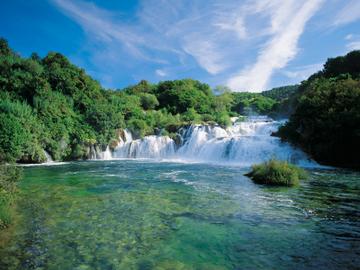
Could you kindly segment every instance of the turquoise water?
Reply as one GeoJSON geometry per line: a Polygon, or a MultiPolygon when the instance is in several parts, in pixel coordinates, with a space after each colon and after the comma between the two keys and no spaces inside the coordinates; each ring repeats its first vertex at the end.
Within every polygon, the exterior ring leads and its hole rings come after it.
{"type": "Polygon", "coordinates": [[[278,188],[255,185],[244,175],[247,169],[198,164],[157,163],[142,161],[93,161],[72,163],[54,166],[25,167],[25,178],[21,185],[20,223],[9,246],[0,251],[0,269],[207,269],[360,269],[360,173],[338,170],[311,170],[309,179],[296,188],[278,188]]]}

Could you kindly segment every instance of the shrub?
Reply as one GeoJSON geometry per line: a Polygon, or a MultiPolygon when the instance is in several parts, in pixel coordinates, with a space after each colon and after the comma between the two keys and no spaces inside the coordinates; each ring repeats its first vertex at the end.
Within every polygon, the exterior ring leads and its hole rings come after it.
{"type": "Polygon", "coordinates": [[[294,186],[299,184],[299,179],[305,179],[307,176],[306,172],[302,169],[294,165],[288,163],[284,161],[280,161],[273,159],[268,161],[261,164],[257,164],[252,166],[252,171],[245,175],[250,177],[255,183],[262,184],[272,185],[287,186],[294,186]]]}
{"type": "Polygon", "coordinates": [[[133,119],[128,122],[128,126],[132,132],[135,137],[143,138],[145,136],[152,133],[153,131],[147,124],[144,120],[138,119],[133,119]]]}
{"type": "Polygon", "coordinates": [[[214,120],[214,119],[213,115],[209,114],[203,114],[202,116],[201,114],[202,121],[203,121],[207,123],[208,122],[213,122],[214,120]]]}
{"type": "Polygon", "coordinates": [[[225,127],[230,126],[231,124],[231,120],[229,116],[226,112],[220,112],[222,113],[217,113],[215,117],[215,120],[220,126],[225,127]]]}
{"type": "Polygon", "coordinates": [[[146,110],[153,109],[159,105],[159,102],[155,95],[146,93],[142,93],[140,96],[140,100],[142,108],[146,110]]]}
{"type": "Polygon", "coordinates": [[[182,121],[189,122],[196,124],[201,122],[201,117],[196,111],[194,108],[189,108],[186,112],[182,114],[182,118],[184,120],[182,121]]]}

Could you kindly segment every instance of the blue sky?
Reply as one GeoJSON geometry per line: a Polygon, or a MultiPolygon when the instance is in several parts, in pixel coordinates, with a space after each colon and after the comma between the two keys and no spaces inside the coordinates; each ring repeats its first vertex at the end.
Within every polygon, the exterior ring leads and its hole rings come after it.
{"type": "Polygon", "coordinates": [[[145,79],[154,82],[171,79],[192,78],[208,83],[212,86],[227,85],[235,91],[261,91],[272,87],[296,83],[300,82],[319,69],[328,57],[342,55],[353,49],[360,49],[360,0],[247,0],[126,0],[108,1],[92,0],[13,0],[1,2],[0,35],[8,40],[11,47],[24,56],[28,56],[33,52],[37,52],[43,57],[50,51],[58,51],[70,58],[73,63],[82,67],[105,87],[118,89],[145,79]]]}

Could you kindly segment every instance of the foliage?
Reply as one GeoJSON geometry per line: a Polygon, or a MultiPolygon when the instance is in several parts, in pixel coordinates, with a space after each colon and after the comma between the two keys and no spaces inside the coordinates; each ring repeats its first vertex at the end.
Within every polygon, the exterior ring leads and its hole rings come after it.
{"type": "Polygon", "coordinates": [[[261,94],[266,97],[271,98],[275,100],[280,102],[284,100],[289,99],[292,95],[296,93],[299,87],[299,85],[287,85],[289,86],[284,86],[271,89],[272,90],[263,91],[261,94]]]}
{"type": "Polygon", "coordinates": [[[360,72],[360,50],[350,52],[346,55],[328,59],[324,66],[324,68],[320,75],[326,78],[329,78],[336,77],[342,74],[343,75],[349,74],[352,78],[359,78],[360,72]]]}
{"type": "Polygon", "coordinates": [[[142,108],[145,110],[154,109],[159,105],[159,101],[157,100],[156,96],[152,94],[142,93],[140,96],[140,100],[142,108]]]}
{"type": "Polygon", "coordinates": [[[283,161],[279,161],[274,159],[268,161],[261,164],[257,164],[252,166],[252,171],[247,174],[255,183],[261,184],[283,186],[293,186],[299,184],[299,180],[307,178],[306,172],[302,169],[296,166],[283,161]]]}
{"type": "Polygon", "coordinates": [[[22,175],[22,170],[21,168],[9,165],[0,165],[0,230],[8,227],[11,223],[11,208],[15,201],[17,192],[17,182],[21,179],[22,175]]]}
{"type": "Polygon", "coordinates": [[[289,122],[279,130],[278,135],[284,139],[300,146],[318,161],[327,164],[348,167],[354,167],[359,168],[360,164],[360,158],[358,154],[360,150],[360,82],[359,77],[360,73],[359,64],[359,51],[350,53],[344,57],[340,57],[333,59],[329,59],[325,65],[323,71],[312,76],[300,86],[301,91],[297,100],[296,109],[289,122]],[[347,72],[345,74],[338,72],[347,72]]]}
{"type": "Polygon", "coordinates": [[[13,102],[8,99],[0,100],[0,160],[8,162],[13,162],[21,159],[24,162],[36,161],[40,162],[45,160],[45,157],[40,146],[40,142],[39,140],[42,129],[43,128],[34,114],[31,107],[18,101],[13,102]]]}
{"type": "Polygon", "coordinates": [[[133,119],[128,122],[128,126],[129,128],[135,136],[135,137],[142,138],[147,135],[148,135],[152,134],[153,130],[147,125],[146,121],[145,121],[141,119],[133,119]]]}
{"type": "Polygon", "coordinates": [[[360,164],[360,159],[358,155],[360,148],[360,81],[351,79],[342,80],[334,80],[322,78],[313,81],[299,99],[296,111],[291,117],[289,123],[279,131],[279,135],[301,146],[317,160],[329,164],[355,167],[360,164]]]}
{"type": "Polygon", "coordinates": [[[274,99],[255,93],[242,92],[240,93],[233,93],[233,104],[231,109],[236,112],[243,115],[264,114],[271,112],[276,102],[274,99]]]}
{"type": "Polygon", "coordinates": [[[228,114],[226,112],[222,111],[223,112],[216,113],[215,116],[215,122],[224,127],[230,126],[231,122],[230,118],[228,114]]]}
{"type": "Polygon", "coordinates": [[[192,108],[198,113],[211,113],[211,106],[214,98],[210,88],[207,84],[203,84],[198,81],[190,79],[183,79],[185,80],[165,81],[159,83],[154,92],[158,98],[160,108],[164,108],[168,111],[174,114],[187,112],[188,108],[192,108]]]}
{"type": "Polygon", "coordinates": [[[189,108],[186,112],[182,114],[182,117],[183,121],[188,122],[192,122],[190,123],[196,124],[200,123],[201,119],[201,117],[196,111],[194,108],[189,108]]]}
{"type": "Polygon", "coordinates": [[[23,58],[12,51],[5,39],[0,39],[0,160],[5,161],[30,162],[41,162],[45,160],[44,149],[50,154],[54,160],[85,159],[89,157],[90,147],[104,149],[106,145],[118,139],[119,130],[129,127],[139,138],[151,134],[175,134],[182,125],[201,123],[218,124],[224,126],[230,125],[230,117],[251,110],[261,114],[270,111],[276,102],[259,94],[234,94],[226,87],[217,87],[213,93],[209,85],[191,79],[164,81],[154,85],[143,79],[137,84],[118,91],[105,90],[82,69],[72,64],[65,56],[55,52],[50,52],[43,58],[34,53],[28,58],[23,58]]]}

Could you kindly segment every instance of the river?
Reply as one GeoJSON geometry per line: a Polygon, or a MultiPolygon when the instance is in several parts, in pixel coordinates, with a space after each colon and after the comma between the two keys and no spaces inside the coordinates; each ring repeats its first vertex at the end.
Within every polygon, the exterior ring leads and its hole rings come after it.
{"type": "Polygon", "coordinates": [[[111,160],[64,163],[60,165],[25,167],[25,178],[21,184],[22,193],[19,207],[20,217],[11,243],[0,252],[0,269],[207,269],[358,269],[360,262],[360,174],[352,171],[318,168],[308,169],[310,177],[295,188],[269,187],[254,184],[251,180],[243,175],[249,168],[238,166],[227,166],[199,163],[182,163],[145,160],[111,160]]]}

